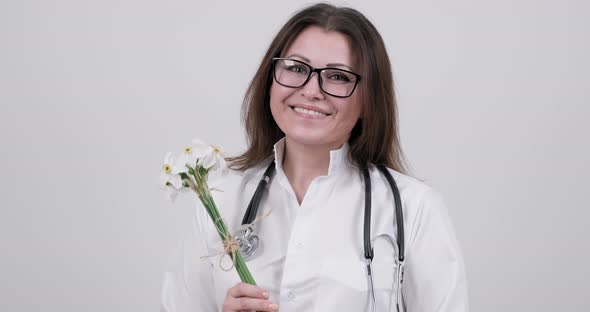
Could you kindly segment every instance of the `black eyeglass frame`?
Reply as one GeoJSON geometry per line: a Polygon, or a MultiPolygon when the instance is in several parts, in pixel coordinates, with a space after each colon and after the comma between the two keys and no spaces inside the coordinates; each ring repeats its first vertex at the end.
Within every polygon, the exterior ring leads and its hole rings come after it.
{"type": "Polygon", "coordinates": [[[331,67],[319,68],[315,68],[308,64],[302,61],[290,58],[286,58],[274,57],[272,60],[272,68],[271,68],[274,79],[279,85],[290,88],[300,88],[306,85],[309,81],[313,73],[316,72],[318,77],[318,81],[320,89],[325,93],[331,96],[339,98],[346,98],[352,96],[358,84],[361,79],[360,75],[351,71],[339,68],[331,67]],[[350,92],[350,94],[346,96],[335,95],[325,90],[322,86],[323,82],[321,72],[325,70],[336,70],[345,72],[354,75],[356,79],[355,84],[350,92]],[[276,62],[283,60],[287,60],[296,62],[302,64],[310,69],[308,76],[302,84],[298,86],[294,86],[286,85],[278,81],[276,74],[276,62]]]}

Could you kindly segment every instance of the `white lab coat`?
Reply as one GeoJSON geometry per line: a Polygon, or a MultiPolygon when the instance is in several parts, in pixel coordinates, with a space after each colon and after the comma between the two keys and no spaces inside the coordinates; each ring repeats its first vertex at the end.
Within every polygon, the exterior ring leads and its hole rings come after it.
{"type": "MultiPolygon", "coordinates": [[[[312,181],[300,206],[279,162],[276,163],[276,171],[261,202],[258,215],[271,214],[254,225],[261,244],[256,253],[247,264],[258,285],[268,290],[272,301],[279,304],[280,312],[323,311],[370,311],[370,291],[364,258],[363,238],[364,190],[361,172],[347,161],[348,147],[346,143],[342,148],[331,152],[328,175],[319,177],[312,181]]],[[[406,249],[405,271],[402,291],[406,310],[412,312],[468,312],[467,286],[463,259],[447,211],[440,195],[430,187],[411,177],[390,170],[399,188],[403,205],[406,249]]],[[[220,268],[222,243],[203,207],[198,204],[191,229],[172,258],[164,277],[161,310],[171,312],[220,311],[228,289],[240,281],[235,269],[227,272],[220,268]]],[[[247,205],[269,161],[244,172],[233,171],[223,179],[216,199],[222,216],[231,229],[238,229],[247,205]]],[[[374,240],[374,259],[373,264],[377,311],[395,311],[395,283],[397,247],[382,237],[374,240]]],[[[372,239],[384,233],[396,237],[393,194],[388,183],[376,168],[371,168],[372,192],[372,239]]],[[[282,159],[284,139],[275,144],[275,159],[282,159]]],[[[223,257],[223,267],[231,264],[229,257],[223,257]]]]}

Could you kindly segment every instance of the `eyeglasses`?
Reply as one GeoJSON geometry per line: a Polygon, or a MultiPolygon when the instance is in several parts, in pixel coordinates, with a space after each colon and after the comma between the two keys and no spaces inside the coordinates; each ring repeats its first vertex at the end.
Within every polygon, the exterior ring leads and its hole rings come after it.
{"type": "Polygon", "coordinates": [[[320,89],[324,92],[332,96],[340,98],[350,97],[354,91],[361,78],[358,74],[338,68],[315,68],[301,61],[287,58],[273,58],[273,73],[275,81],[280,85],[291,88],[298,88],[302,87],[310,80],[311,76],[314,72],[318,73],[318,78],[320,89]]]}

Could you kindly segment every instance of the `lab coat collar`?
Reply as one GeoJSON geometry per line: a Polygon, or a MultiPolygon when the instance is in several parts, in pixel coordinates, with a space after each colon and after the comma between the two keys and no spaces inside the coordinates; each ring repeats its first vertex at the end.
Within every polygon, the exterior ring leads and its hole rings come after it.
{"type": "MultiPolygon", "coordinates": [[[[333,150],[330,151],[330,161],[328,171],[328,176],[331,176],[335,174],[343,168],[349,166],[348,156],[349,150],[349,143],[345,142],[339,149],[333,150]]],[[[275,164],[277,172],[283,172],[282,163],[284,154],[285,144],[285,136],[274,145],[274,150],[275,164]]]]}

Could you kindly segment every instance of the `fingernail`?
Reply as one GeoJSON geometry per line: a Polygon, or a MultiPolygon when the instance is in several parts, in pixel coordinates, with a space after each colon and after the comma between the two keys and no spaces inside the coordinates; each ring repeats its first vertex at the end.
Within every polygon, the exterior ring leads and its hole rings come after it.
{"type": "Polygon", "coordinates": [[[269,294],[267,292],[263,292],[262,294],[264,298],[268,299],[269,298],[269,294]]]}
{"type": "Polygon", "coordinates": [[[269,305],[269,308],[272,310],[278,310],[278,305],[274,303],[273,303],[269,305]]]}

